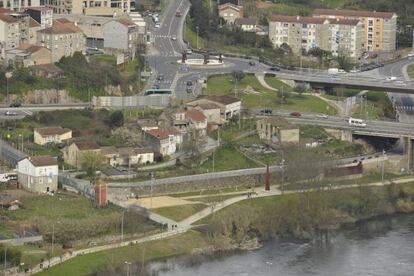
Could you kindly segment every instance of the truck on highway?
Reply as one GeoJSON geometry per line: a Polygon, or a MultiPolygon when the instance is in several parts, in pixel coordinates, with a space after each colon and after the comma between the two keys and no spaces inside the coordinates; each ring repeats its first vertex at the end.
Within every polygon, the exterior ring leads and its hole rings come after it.
{"type": "Polygon", "coordinates": [[[348,120],[349,125],[351,126],[362,127],[366,127],[367,125],[365,121],[364,120],[350,117],[348,120]]]}

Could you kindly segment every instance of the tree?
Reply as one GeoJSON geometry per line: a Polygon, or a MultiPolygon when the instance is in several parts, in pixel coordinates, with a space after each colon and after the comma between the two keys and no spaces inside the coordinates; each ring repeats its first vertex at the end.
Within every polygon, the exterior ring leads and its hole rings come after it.
{"type": "Polygon", "coordinates": [[[232,74],[233,80],[237,82],[237,83],[241,82],[244,78],[245,77],[245,73],[244,72],[239,70],[236,70],[232,72],[232,74]]]}
{"type": "Polygon", "coordinates": [[[352,67],[352,65],[348,57],[348,56],[343,53],[339,53],[337,60],[339,68],[345,70],[345,71],[349,71],[352,67]]]}
{"type": "Polygon", "coordinates": [[[84,171],[86,171],[87,176],[92,178],[92,180],[94,180],[96,173],[96,171],[101,169],[104,167],[105,163],[105,158],[100,152],[92,151],[87,151],[81,155],[81,166],[84,171]]]}
{"type": "Polygon", "coordinates": [[[110,114],[109,119],[109,125],[112,127],[119,127],[123,126],[124,122],[124,115],[122,111],[120,110],[118,110],[110,114]]]}
{"type": "Polygon", "coordinates": [[[187,165],[191,167],[200,165],[201,159],[201,150],[200,152],[201,144],[201,140],[197,130],[193,129],[193,130],[188,131],[184,141],[183,148],[187,155],[186,161],[187,165]]]}

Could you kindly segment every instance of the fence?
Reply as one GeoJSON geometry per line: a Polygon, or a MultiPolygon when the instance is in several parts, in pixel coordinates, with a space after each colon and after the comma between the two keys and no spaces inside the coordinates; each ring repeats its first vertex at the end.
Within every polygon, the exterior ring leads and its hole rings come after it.
{"type": "Polygon", "coordinates": [[[151,95],[147,96],[130,96],[126,97],[106,96],[97,96],[99,97],[93,96],[92,103],[95,108],[114,108],[137,107],[165,107],[169,105],[171,101],[171,95],[151,95]]]}
{"type": "Polygon", "coordinates": [[[93,187],[90,182],[86,180],[78,179],[63,174],[59,174],[58,180],[62,187],[66,186],[80,192],[84,195],[90,198],[94,198],[95,193],[93,187]]]}
{"type": "MultiPolygon", "coordinates": [[[[199,181],[212,180],[231,177],[247,176],[264,174],[266,170],[264,166],[259,168],[256,168],[237,170],[218,172],[209,173],[194,175],[190,175],[160,179],[148,180],[147,181],[135,182],[108,183],[108,187],[113,188],[132,188],[138,186],[142,187],[146,186],[171,184],[188,182],[199,181]]],[[[270,166],[269,169],[270,173],[276,172],[281,170],[280,166],[270,166]]]]}
{"type": "Polygon", "coordinates": [[[23,152],[13,147],[6,142],[4,140],[0,139],[0,158],[8,163],[13,166],[17,165],[17,162],[26,157],[27,155],[23,152]]]}

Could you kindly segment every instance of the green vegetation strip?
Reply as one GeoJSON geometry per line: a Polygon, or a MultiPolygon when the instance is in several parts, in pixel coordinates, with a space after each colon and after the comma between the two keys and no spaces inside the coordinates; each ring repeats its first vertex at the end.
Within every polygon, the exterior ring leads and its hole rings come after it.
{"type": "Polygon", "coordinates": [[[407,71],[408,74],[410,78],[414,80],[414,64],[412,64],[408,66],[407,71]]]}
{"type": "Polygon", "coordinates": [[[154,260],[159,260],[164,258],[186,254],[190,254],[194,248],[202,247],[208,245],[207,241],[197,232],[190,231],[184,234],[161,240],[153,241],[141,244],[124,247],[76,257],[36,275],[44,276],[51,275],[75,275],[79,276],[86,275],[91,275],[97,272],[113,271],[116,267],[124,266],[125,261],[132,262],[146,262],[154,260]]]}

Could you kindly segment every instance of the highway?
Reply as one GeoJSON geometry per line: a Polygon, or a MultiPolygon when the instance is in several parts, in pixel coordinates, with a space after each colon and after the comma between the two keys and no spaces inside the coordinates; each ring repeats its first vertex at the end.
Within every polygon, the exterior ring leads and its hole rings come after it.
{"type": "Polygon", "coordinates": [[[22,106],[18,107],[9,107],[6,105],[0,105],[0,119],[8,120],[15,119],[21,119],[25,117],[33,114],[33,112],[46,111],[62,110],[75,109],[84,109],[90,107],[90,103],[86,102],[80,102],[82,103],[64,104],[26,104],[22,106]]]}

